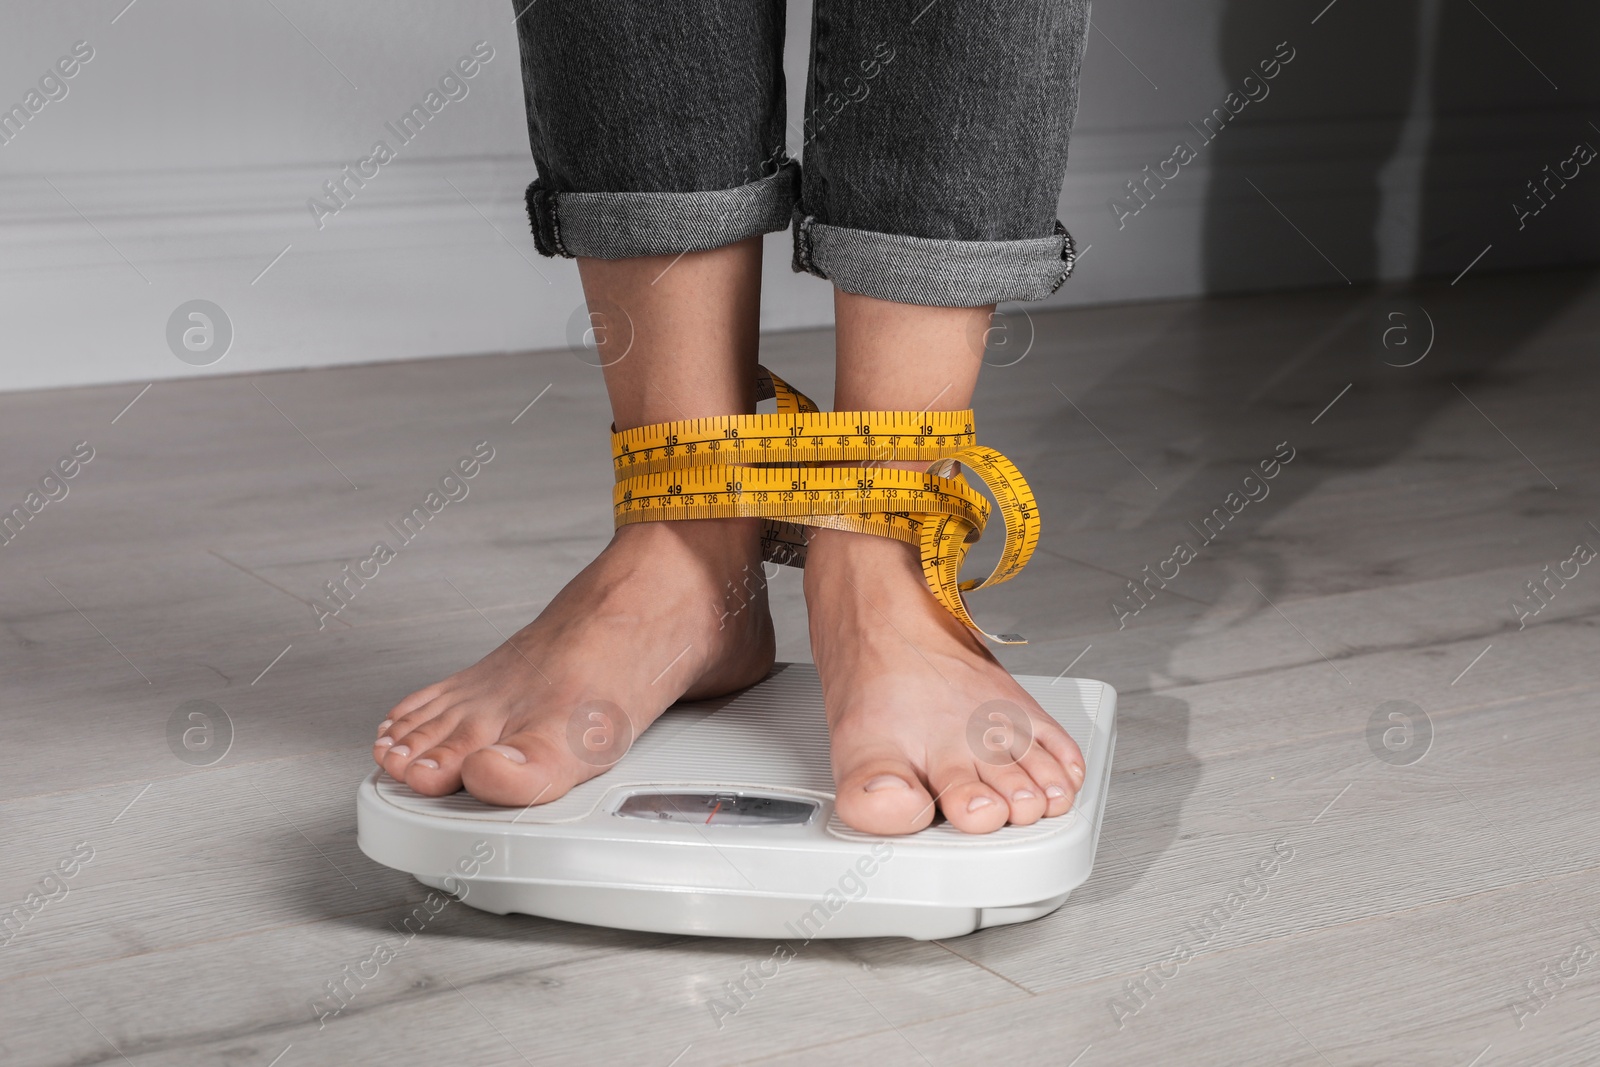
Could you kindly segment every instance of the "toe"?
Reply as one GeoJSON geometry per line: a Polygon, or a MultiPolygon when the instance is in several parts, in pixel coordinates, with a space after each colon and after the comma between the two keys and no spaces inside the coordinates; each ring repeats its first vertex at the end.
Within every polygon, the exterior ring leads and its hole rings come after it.
{"type": "Polygon", "coordinates": [[[386,719],[384,725],[380,727],[379,734],[374,742],[372,751],[375,762],[381,767],[386,767],[386,761],[390,753],[390,749],[397,743],[394,734],[395,723],[386,719]]]}
{"type": "Polygon", "coordinates": [[[547,803],[562,796],[573,786],[599,770],[575,759],[562,742],[536,730],[507,735],[494,743],[470,753],[462,761],[460,773],[464,787],[478,800],[498,806],[530,806],[535,803],[547,803]]]}
{"type": "Polygon", "coordinates": [[[953,757],[936,767],[930,775],[930,784],[935,788],[940,809],[951,824],[964,832],[978,834],[991,832],[1005,824],[1009,816],[1009,807],[1004,797],[981,779],[977,766],[968,754],[962,752],[963,758],[953,757]]]}
{"type": "Polygon", "coordinates": [[[1052,718],[1035,724],[1034,742],[1020,761],[1021,765],[1046,791],[1049,816],[1059,815],[1069,810],[1084,779],[1085,763],[1081,751],[1069,734],[1052,718]]]}
{"type": "Polygon", "coordinates": [[[373,748],[374,761],[396,778],[403,777],[403,769],[409,756],[414,755],[418,750],[410,735],[425,725],[435,722],[451,706],[444,698],[438,698],[404,715],[386,720],[381,724],[373,748]],[[394,750],[397,746],[406,750],[396,758],[394,750]]]}
{"type": "Polygon", "coordinates": [[[498,740],[498,725],[492,716],[467,714],[442,739],[428,747],[416,747],[413,751],[417,753],[406,768],[406,782],[416,792],[429,796],[443,796],[458,792],[462,787],[461,767],[467,756],[498,740]]]}
{"type": "Polygon", "coordinates": [[[402,744],[393,744],[375,749],[379,764],[390,777],[403,782],[406,776],[406,770],[414,755],[409,746],[402,744]]]}
{"type": "Polygon", "coordinates": [[[904,759],[889,753],[878,753],[836,772],[837,782],[835,809],[842,821],[858,831],[888,836],[912,833],[929,825],[935,816],[934,800],[922,784],[920,775],[904,759]]]}
{"type": "Polygon", "coordinates": [[[436,720],[453,706],[457,698],[441,696],[406,714],[389,720],[389,725],[381,731],[380,738],[387,736],[393,744],[398,744],[403,741],[410,745],[409,734],[436,720]]]}
{"type": "Polygon", "coordinates": [[[397,721],[405,716],[438,698],[444,691],[444,683],[437,683],[409,694],[390,710],[384,719],[397,721]]]}
{"type": "Polygon", "coordinates": [[[398,780],[407,780],[408,771],[413,763],[451,734],[463,720],[466,708],[448,708],[433,717],[421,722],[398,737],[392,736],[394,741],[380,759],[387,772],[398,780]]]}
{"type": "Polygon", "coordinates": [[[1045,814],[1047,802],[1043,786],[1036,782],[1030,774],[1016,762],[1000,763],[979,762],[977,769],[980,779],[1004,799],[1009,811],[1009,823],[1025,825],[1035,822],[1045,814]]]}
{"type": "Polygon", "coordinates": [[[462,718],[462,712],[437,700],[430,708],[439,708],[434,714],[392,726],[385,737],[380,737],[374,749],[381,766],[396,780],[405,781],[408,768],[413,761],[448,735],[462,718]]]}
{"type": "Polygon", "coordinates": [[[1044,816],[1059,816],[1069,810],[1073,802],[1076,790],[1073,778],[1067,773],[1061,762],[1041,745],[1034,745],[1018,764],[1039,787],[1039,791],[1045,802],[1044,816]]]}

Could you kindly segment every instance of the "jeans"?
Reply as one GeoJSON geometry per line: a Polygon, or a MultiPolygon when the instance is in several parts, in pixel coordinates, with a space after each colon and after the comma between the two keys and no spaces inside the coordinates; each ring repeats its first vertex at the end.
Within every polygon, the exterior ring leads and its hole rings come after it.
{"type": "Polygon", "coordinates": [[[547,256],[622,258],[716,248],[794,224],[794,269],[828,279],[844,291],[910,304],[959,307],[1042,298],[1058,289],[1072,269],[1076,249],[1056,216],[1089,14],[1087,0],[815,0],[805,117],[800,125],[785,120],[784,0],[675,0],[670,5],[621,0],[516,0],[530,142],[538,175],[526,194],[536,245],[547,256]]]}

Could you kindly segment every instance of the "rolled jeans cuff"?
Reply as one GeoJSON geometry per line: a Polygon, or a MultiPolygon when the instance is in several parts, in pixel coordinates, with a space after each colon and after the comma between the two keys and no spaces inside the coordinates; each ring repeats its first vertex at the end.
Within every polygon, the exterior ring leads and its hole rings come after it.
{"type": "Polygon", "coordinates": [[[538,178],[527,188],[526,201],[537,249],[542,255],[610,259],[671,254],[718,248],[753,236],[786,229],[799,194],[799,166],[790,160],[775,173],[753,182],[727,189],[686,192],[563,192],[550,189],[538,178]]]}
{"type": "Polygon", "coordinates": [[[1071,236],[1058,220],[1052,236],[1015,240],[987,241],[944,240],[882,233],[827,225],[796,211],[794,269],[828,279],[843,291],[906,304],[946,307],[976,307],[1008,301],[1030,301],[1044,298],[1060,288],[1072,271],[1077,253],[1071,236]]]}

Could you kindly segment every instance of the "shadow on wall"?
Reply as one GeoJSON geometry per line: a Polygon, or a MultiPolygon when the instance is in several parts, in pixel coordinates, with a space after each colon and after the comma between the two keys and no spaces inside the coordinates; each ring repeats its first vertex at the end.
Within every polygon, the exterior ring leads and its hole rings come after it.
{"type": "Polygon", "coordinates": [[[1246,108],[1206,149],[1211,169],[1204,238],[1206,291],[1218,294],[1256,288],[1263,275],[1300,274],[1306,261],[1325,260],[1329,285],[1427,277],[1454,278],[1492,245],[1474,270],[1595,262],[1600,253],[1600,214],[1577,203],[1597,204],[1600,179],[1570,160],[1579,141],[1600,149],[1600,74],[1590,53],[1600,34],[1600,5],[1419,0],[1229,0],[1221,16],[1219,64],[1228,84],[1236,84],[1287,39],[1295,53],[1293,69],[1273,82],[1271,109],[1246,108]],[[1309,188],[1286,187],[1274,174],[1308,158],[1318,162],[1314,183],[1295,178],[1309,188]],[[1520,217],[1518,203],[1536,213],[1520,217]]]}
{"type": "Polygon", "coordinates": [[[1306,442],[1310,460],[1276,498],[1279,509],[1316,488],[1318,474],[1377,468],[1414,447],[1419,429],[1442,410],[1464,403],[1452,382],[1469,393],[1513,380],[1497,367],[1593,284],[1580,270],[1520,287],[1463,331],[1450,321],[1449,300],[1468,313],[1473,278],[1525,264],[1595,263],[1600,257],[1600,162],[1579,166],[1574,151],[1581,142],[1600,150],[1600,131],[1587,120],[1600,110],[1600,75],[1587,51],[1600,36],[1600,5],[1461,3],[1427,0],[1313,0],[1231,0],[1223,14],[1219,62],[1226,72],[1246,71],[1287,37],[1298,42],[1295,78],[1278,78],[1279,108],[1252,128],[1249,111],[1213,145],[1204,242],[1206,291],[1237,292],[1267,264],[1325,259],[1331,286],[1353,285],[1349,310],[1283,346],[1242,347],[1226,325],[1242,311],[1225,303],[1200,307],[1192,324],[1200,389],[1222,389],[1198,404],[1206,423],[1197,460],[1220,465],[1213,478],[1196,479],[1207,500],[1247,460],[1290,434],[1306,442]],[[1296,130],[1301,124],[1338,136],[1323,179],[1341,194],[1273,187],[1273,160],[1320,149],[1296,130]],[[1436,306],[1443,316],[1426,326],[1445,340],[1425,363],[1396,370],[1382,340],[1391,324],[1423,329],[1421,310],[1436,306]],[[1322,443],[1308,423],[1346,382],[1363,432],[1322,443]],[[1258,403],[1298,407],[1287,425],[1274,429],[1268,416],[1245,414],[1258,403]],[[1239,382],[1263,383],[1240,396],[1239,382]]]}
{"type": "MultiPolygon", "coordinates": [[[[1232,629],[1273,611],[1243,578],[1275,602],[1301,595],[1429,577],[1417,546],[1346,545],[1340,574],[1308,573],[1304,563],[1337,539],[1308,546],[1271,533],[1271,520],[1335,478],[1388,465],[1415,450],[1429,421],[1467,408],[1457,387],[1474,397],[1519,385],[1521,373],[1503,365],[1596,283],[1592,270],[1534,275],[1505,289],[1487,314],[1475,302],[1472,283],[1487,274],[1531,263],[1594,263],[1600,246],[1600,160],[1566,184],[1546,171],[1572,159],[1579,141],[1600,148],[1600,131],[1587,123],[1600,109],[1600,75],[1586,51],[1600,36],[1600,6],[1428,0],[1233,0],[1224,8],[1218,62],[1231,85],[1288,39],[1296,51],[1292,76],[1275,80],[1276,109],[1248,109],[1208,148],[1210,176],[1204,231],[1205,290],[1233,294],[1258,286],[1263,276],[1303,276],[1307,261],[1326,263],[1328,290],[1280,296],[1298,312],[1292,325],[1262,319],[1251,300],[1198,300],[1113,371],[1072,394],[1086,412],[1115,414],[1100,424],[1114,442],[1138,442],[1136,455],[1163,454],[1159,505],[1116,492],[1131,472],[1114,464],[1084,470],[1083,496],[1117,503],[1094,524],[1116,530],[1090,564],[1128,577],[1238,486],[1241,474],[1287,440],[1298,452],[1291,473],[1277,479],[1241,537],[1221,537],[1184,576],[1182,595],[1204,602],[1245,605],[1246,614],[1222,625],[1232,629]],[[1407,367],[1384,347],[1384,330],[1399,323],[1418,328],[1425,308],[1439,341],[1427,360],[1407,367]],[[1326,160],[1311,188],[1284,188],[1307,155],[1326,160]],[[1340,406],[1313,424],[1336,395],[1340,406]],[[1173,417],[1139,419],[1141,409],[1173,417]]],[[[1190,705],[1180,698],[1135,687],[1123,700],[1124,745],[1144,737],[1183,741],[1183,755],[1140,772],[1163,777],[1157,810],[1109,809],[1106,836],[1136,825],[1139,854],[1087,888],[1086,897],[1114,896],[1135,883],[1172,841],[1204,765],[1188,751],[1190,705]]],[[[1217,634],[1218,621],[1199,619],[1163,634],[1166,651],[1147,666],[1152,687],[1185,677],[1178,651],[1217,634]]],[[[1576,508],[1531,472],[1519,500],[1558,513],[1576,508]]],[[[1358,685],[1350,690],[1343,726],[1356,731],[1371,712],[1358,685]]],[[[1330,657],[1365,651],[1358,633],[1320,642],[1330,657]]],[[[1065,404],[1039,444],[1082,422],[1065,404]]],[[[1172,624],[1171,603],[1132,625],[1172,624]]],[[[1468,471],[1473,457],[1430,456],[1468,471]]]]}

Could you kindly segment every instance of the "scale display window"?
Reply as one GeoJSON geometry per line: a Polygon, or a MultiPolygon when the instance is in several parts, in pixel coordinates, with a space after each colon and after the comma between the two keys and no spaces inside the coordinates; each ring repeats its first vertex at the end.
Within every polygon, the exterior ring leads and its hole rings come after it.
{"type": "Polygon", "coordinates": [[[809,823],[819,810],[818,802],[789,797],[716,791],[639,792],[628,796],[614,813],[621,817],[722,826],[752,826],[803,825],[809,823]]]}

